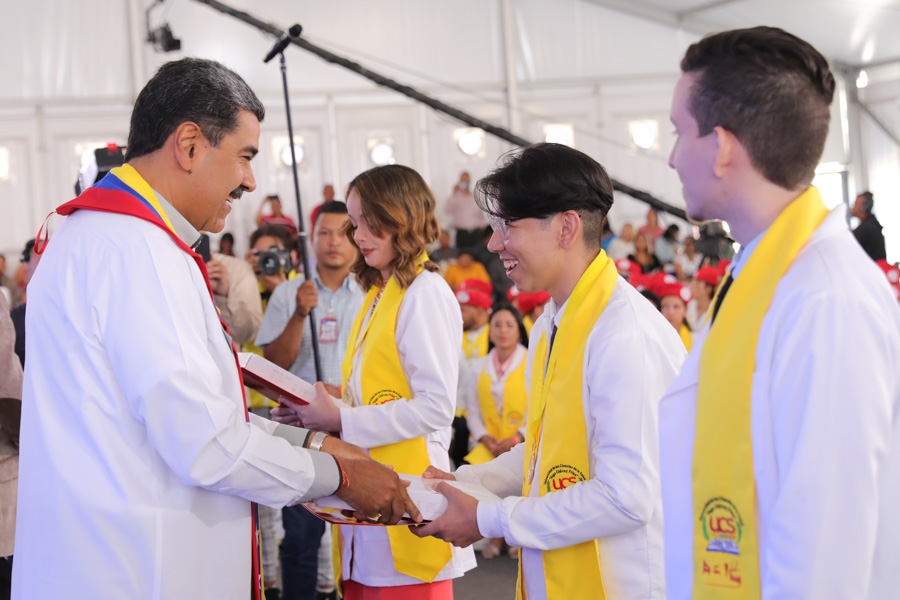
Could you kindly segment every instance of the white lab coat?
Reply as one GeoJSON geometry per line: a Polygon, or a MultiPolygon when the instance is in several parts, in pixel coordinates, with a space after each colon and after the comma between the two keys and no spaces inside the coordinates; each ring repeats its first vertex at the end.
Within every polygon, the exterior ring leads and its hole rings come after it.
{"type": "MultiPolygon", "coordinates": [[[[398,311],[395,338],[401,364],[412,392],[412,399],[400,399],[380,405],[349,407],[341,403],[342,439],[366,449],[424,436],[431,464],[444,471],[450,469],[448,451],[451,435],[451,425],[456,408],[459,356],[462,339],[462,319],[458,302],[440,274],[422,271],[409,286],[398,311]]],[[[381,587],[419,584],[423,582],[395,570],[386,528],[373,527],[341,526],[344,543],[342,562],[342,576],[368,586],[381,587]]],[[[453,548],[453,557],[434,579],[438,581],[459,577],[476,566],[472,548],[453,548]]],[[[355,368],[348,383],[352,398],[362,398],[361,369],[355,368]]],[[[357,348],[354,364],[360,364],[365,340],[357,348]]]]}
{"type": "MultiPolygon", "coordinates": [[[[762,599],[896,599],[900,589],[900,519],[896,508],[900,499],[900,311],[882,273],[865,254],[847,229],[844,207],[839,207],[826,218],[780,281],[760,329],[752,383],[751,422],[762,599]]],[[[660,427],[666,547],[666,567],[669,598],[690,599],[693,582],[692,560],[693,522],[691,477],[700,355],[708,328],[696,338],[683,370],[660,404],[660,427]]],[[[749,254],[735,261],[735,269],[746,263],[749,254]]]]}
{"type": "Polygon", "coordinates": [[[291,446],[287,441],[267,434],[276,426],[261,419],[247,424],[235,361],[198,266],[163,230],[136,217],[82,210],[68,217],[55,234],[29,287],[27,322],[28,367],[25,373],[16,551],[12,598],[20,599],[137,599],[170,600],[204,598],[247,600],[251,585],[251,500],[277,507],[333,492],[336,486],[315,475],[335,462],[330,457],[291,446]]]}
{"type": "MultiPolygon", "coordinates": [[[[487,464],[461,467],[456,473],[458,480],[478,482],[505,499],[501,502],[480,502],[477,511],[478,528],[483,537],[503,537],[512,546],[520,546],[528,600],[547,599],[541,550],[561,548],[598,538],[602,576],[607,599],[665,599],[663,556],[663,519],[660,495],[657,410],[660,397],[675,377],[686,354],[678,334],[647,300],[620,276],[608,303],[589,335],[584,354],[583,408],[589,447],[590,480],[539,498],[539,485],[532,486],[529,498],[520,497],[525,473],[523,443],[487,464]]],[[[552,300],[532,329],[526,373],[529,382],[532,368],[544,368],[533,364],[535,348],[543,331],[550,338],[553,322],[559,323],[566,305],[559,309],[552,300]]]]}

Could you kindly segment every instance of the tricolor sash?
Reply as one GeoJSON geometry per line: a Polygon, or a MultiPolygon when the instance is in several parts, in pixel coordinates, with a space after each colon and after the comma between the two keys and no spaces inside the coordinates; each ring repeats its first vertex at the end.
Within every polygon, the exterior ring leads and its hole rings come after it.
{"type": "MultiPolygon", "coordinates": [[[[817,189],[811,186],[785,209],[768,230],[725,296],[701,350],[692,474],[694,519],[693,562],[693,599],[759,599],[761,594],[759,570],[751,428],[751,402],[752,382],[759,331],[779,281],[828,213],[817,189]]],[[[711,306],[716,305],[720,289],[711,306]]]]}
{"type": "MultiPolygon", "coordinates": [[[[63,216],[67,216],[80,209],[133,216],[153,224],[165,231],[176,245],[194,259],[206,283],[210,299],[215,308],[212,289],[209,282],[206,266],[202,258],[179,238],[152,188],[131,165],[126,164],[110,171],[103,179],[76,198],[58,207],[55,212],[63,216]]],[[[250,503],[253,516],[252,547],[253,576],[251,583],[253,600],[263,600],[263,580],[259,547],[258,510],[255,503],[250,503]]],[[[233,344],[232,351],[235,357],[235,363],[242,391],[243,383],[240,365],[233,344]]],[[[230,340],[227,325],[219,318],[228,340],[230,340]]],[[[249,419],[245,397],[244,399],[245,418],[249,419]]],[[[35,251],[43,252],[46,244],[35,251]]],[[[40,231],[37,239],[41,239],[40,231]]]]}

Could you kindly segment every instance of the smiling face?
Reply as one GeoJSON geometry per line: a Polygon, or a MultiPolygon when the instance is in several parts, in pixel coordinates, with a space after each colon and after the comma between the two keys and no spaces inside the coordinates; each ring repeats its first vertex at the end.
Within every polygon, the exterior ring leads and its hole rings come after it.
{"type": "Polygon", "coordinates": [[[516,344],[520,342],[520,333],[517,321],[514,315],[507,310],[500,310],[495,312],[491,315],[489,333],[490,340],[500,351],[507,351],[515,348],[516,344]]]}
{"type": "Polygon", "coordinates": [[[241,111],[234,130],[224,135],[218,147],[212,145],[205,136],[200,135],[193,151],[195,159],[192,166],[190,193],[191,199],[184,211],[185,218],[199,231],[216,233],[224,229],[225,219],[231,211],[231,202],[240,198],[244,191],[252,191],[257,187],[250,162],[257,152],[259,142],[260,126],[256,116],[247,111],[241,111]]]}
{"type": "Polygon", "coordinates": [[[714,166],[718,150],[718,145],[714,132],[700,138],[698,124],[690,109],[691,91],[697,76],[687,73],[679,79],[674,92],[670,114],[670,118],[675,128],[676,140],[669,158],[669,166],[675,169],[683,186],[682,190],[688,216],[695,221],[705,221],[722,217],[719,182],[714,173],[714,166]]]}
{"type": "Polygon", "coordinates": [[[355,189],[351,189],[347,197],[347,207],[354,240],[365,260],[366,264],[380,271],[384,282],[389,278],[397,253],[393,245],[390,234],[384,232],[380,237],[371,230],[362,207],[361,199],[355,189]]]}
{"type": "Polygon", "coordinates": [[[561,271],[559,261],[558,228],[553,225],[560,215],[556,215],[546,219],[526,218],[507,223],[508,240],[504,240],[503,236],[495,231],[489,240],[488,247],[490,251],[498,254],[506,269],[506,274],[516,285],[520,292],[531,293],[546,290],[552,287],[556,277],[561,271]]]}

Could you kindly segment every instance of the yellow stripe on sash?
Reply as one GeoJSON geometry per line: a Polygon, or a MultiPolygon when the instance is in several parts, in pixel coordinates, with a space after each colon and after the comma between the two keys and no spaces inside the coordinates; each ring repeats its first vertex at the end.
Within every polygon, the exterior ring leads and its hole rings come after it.
{"type": "Polygon", "coordinates": [[[131,165],[127,163],[119,167],[113,169],[109,172],[114,175],[140,195],[152,206],[169,229],[174,232],[174,227],[159,202],[153,189],[131,165]]]}
{"type": "Polygon", "coordinates": [[[694,515],[693,564],[694,575],[693,598],[700,600],[715,599],[760,599],[760,587],[751,427],[751,392],[756,350],[760,328],[779,281],[828,213],[817,189],[811,186],[784,210],[768,230],[730,288],[708,333],[701,352],[692,474],[692,486],[694,515]]]}
{"type": "MultiPolygon", "coordinates": [[[[548,359],[548,341],[546,333],[542,333],[532,362],[525,455],[526,478],[523,487],[523,496],[528,496],[534,482],[539,486],[539,495],[544,496],[590,479],[589,449],[583,404],[583,367],[585,346],[597,320],[604,310],[618,279],[614,264],[602,250],[582,276],[568,300],[548,359]],[[541,456],[540,465],[535,465],[539,447],[541,456]]],[[[603,600],[605,596],[600,569],[597,540],[590,540],[573,546],[542,552],[547,598],[588,598],[603,600]]],[[[518,595],[519,600],[525,597],[524,580],[520,560],[518,595]]]]}

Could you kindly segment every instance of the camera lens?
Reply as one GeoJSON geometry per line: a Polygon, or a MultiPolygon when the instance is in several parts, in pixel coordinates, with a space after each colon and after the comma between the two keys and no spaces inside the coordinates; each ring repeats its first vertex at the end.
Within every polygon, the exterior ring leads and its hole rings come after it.
{"type": "Polygon", "coordinates": [[[280,260],[274,253],[268,252],[264,252],[259,255],[258,262],[258,267],[261,274],[266,275],[273,275],[279,272],[281,267],[280,260]]]}

